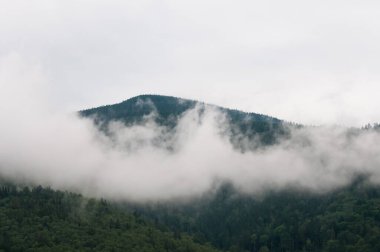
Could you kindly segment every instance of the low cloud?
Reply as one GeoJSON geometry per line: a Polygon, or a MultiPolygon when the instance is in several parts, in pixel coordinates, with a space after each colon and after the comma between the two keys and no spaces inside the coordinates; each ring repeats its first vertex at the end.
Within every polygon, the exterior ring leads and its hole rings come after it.
{"type": "Polygon", "coordinates": [[[174,129],[155,124],[154,113],[138,124],[127,126],[117,121],[109,123],[107,136],[95,126],[92,120],[78,117],[75,113],[70,115],[56,113],[49,109],[49,100],[44,91],[43,78],[38,69],[29,69],[17,56],[13,56],[0,63],[0,98],[1,102],[0,113],[0,177],[30,184],[40,184],[59,189],[70,190],[91,196],[143,202],[153,200],[161,201],[197,197],[206,193],[222,182],[229,182],[241,192],[251,194],[257,194],[269,189],[279,190],[290,186],[315,192],[325,192],[346,185],[358,174],[367,175],[372,183],[380,183],[380,134],[372,130],[362,131],[337,127],[308,127],[291,130],[291,136],[272,146],[245,152],[236,149],[231,143],[228,135],[229,127],[228,120],[223,113],[212,107],[197,107],[184,113],[174,129]]]}

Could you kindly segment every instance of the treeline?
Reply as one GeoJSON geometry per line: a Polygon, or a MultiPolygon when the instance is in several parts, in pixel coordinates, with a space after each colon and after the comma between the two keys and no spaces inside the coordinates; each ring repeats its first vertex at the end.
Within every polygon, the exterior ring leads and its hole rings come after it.
{"type": "Polygon", "coordinates": [[[362,130],[380,130],[380,123],[376,123],[372,124],[369,123],[361,127],[362,130]]]}
{"type": "Polygon", "coordinates": [[[210,242],[218,248],[227,251],[261,251],[293,251],[360,252],[380,251],[380,188],[366,185],[365,181],[358,181],[349,187],[327,194],[319,195],[292,190],[267,193],[257,198],[237,194],[231,186],[225,186],[214,197],[202,200],[191,205],[171,205],[141,206],[137,209],[146,217],[172,229],[192,234],[198,242],[210,242]]]}
{"type": "Polygon", "coordinates": [[[132,213],[117,208],[104,200],[86,199],[77,194],[52,190],[48,188],[39,187],[18,189],[17,187],[8,184],[0,186],[0,251],[134,251],[138,252],[175,251],[181,252],[200,251],[212,252],[217,250],[206,244],[202,245],[195,243],[189,235],[157,229],[154,225],[132,213]]]}
{"type": "Polygon", "coordinates": [[[9,184],[0,186],[0,251],[181,251],[185,252],[198,251],[262,252],[267,251],[323,251],[328,252],[359,251],[363,252],[380,251],[380,187],[368,186],[364,180],[360,180],[348,187],[326,194],[315,194],[291,190],[279,192],[271,192],[255,197],[241,195],[228,185],[221,188],[217,193],[204,198],[185,203],[139,205],[112,203],[102,200],[87,199],[77,194],[38,187],[21,189],[9,184]]]}

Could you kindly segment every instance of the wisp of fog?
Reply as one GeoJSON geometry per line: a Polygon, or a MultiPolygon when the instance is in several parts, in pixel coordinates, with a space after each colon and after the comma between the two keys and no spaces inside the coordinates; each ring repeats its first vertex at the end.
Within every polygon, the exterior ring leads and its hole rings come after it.
{"type": "Polygon", "coordinates": [[[56,112],[51,108],[47,90],[47,82],[38,68],[31,68],[25,64],[16,55],[0,62],[0,177],[28,184],[39,184],[58,189],[69,190],[82,193],[88,196],[143,202],[148,201],[161,201],[199,197],[225,182],[231,183],[240,192],[251,194],[258,194],[268,189],[279,190],[290,186],[315,192],[325,192],[348,184],[356,175],[365,174],[372,183],[380,183],[380,135],[374,131],[352,132],[342,127],[305,127],[291,131],[291,136],[275,145],[244,152],[234,148],[228,137],[229,124],[224,114],[213,107],[205,106],[200,114],[200,105],[184,113],[173,131],[154,122],[154,112],[141,123],[128,126],[116,121],[109,124],[108,130],[112,137],[107,136],[95,126],[91,119],[80,118],[76,113],[68,114],[56,112]]]}

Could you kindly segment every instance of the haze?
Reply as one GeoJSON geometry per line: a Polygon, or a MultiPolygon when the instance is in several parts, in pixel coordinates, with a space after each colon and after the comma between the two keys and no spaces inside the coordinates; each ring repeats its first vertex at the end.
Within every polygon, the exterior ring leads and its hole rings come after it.
{"type": "Polygon", "coordinates": [[[118,102],[142,93],[155,93],[195,99],[233,108],[267,114],[291,121],[308,124],[335,124],[351,126],[360,126],[369,122],[378,122],[380,118],[378,94],[380,90],[378,69],[380,56],[380,21],[379,16],[380,4],[376,1],[293,1],[176,1],[41,1],[4,0],[0,4],[0,57],[3,61],[16,55],[30,68],[38,68],[46,82],[44,92],[48,93],[51,109],[67,113],[85,108],[118,102]]]}
{"type": "MultiPolygon", "coordinates": [[[[28,185],[40,184],[58,189],[80,192],[87,196],[104,197],[113,199],[144,202],[153,201],[184,200],[202,196],[218,187],[222,183],[230,183],[241,192],[253,195],[258,195],[266,190],[279,190],[291,187],[319,193],[323,193],[347,185],[358,175],[366,175],[371,183],[380,183],[380,174],[378,168],[380,164],[379,153],[380,134],[375,131],[365,131],[360,134],[348,134],[347,129],[339,127],[312,127],[293,131],[290,138],[273,146],[260,148],[253,152],[242,152],[234,148],[225,133],[229,131],[229,125],[223,113],[212,107],[207,107],[203,116],[198,113],[199,106],[185,113],[173,133],[154,122],[154,112],[142,123],[126,127],[122,122],[113,121],[108,127],[113,137],[107,137],[95,127],[91,120],[80,118],[74,113],[58,113],[51,109],[44,79],[38,68],[31,68],[17,57],[11,57],[0,63],[1,68],[0,75],[1,100],[0,113],[0,177],[28,185]],[[162,139],[157,146],[154,139],[162,139]],[[167,147],[173,147],[171,152],[167,147]]],[[[255,141],[246,144],[258,145],[255,141]]]]}
{"type": "Polygon", "coordinates": [[[321,193],[347,185],[359,174],[368,176],[370,183],[380,183],[379,134],[374,131],[365,131],[356,135],[349,134],[347,128],[335,125],[357,126],[380,121],[379,76],[378,70],[380,55],[380,3],[373,1],[249,1],[28,1],[8,0],[0,2],[0,177],[28,184],[36,184],[83,193],[87,196],[103,197],[135,201],[168,200],[198,197],[214,189],[223,182],[230,182],[241,192],[256,195],[267,189],[275,190],[291,187],[321,193]],[[76,114],[78,110],[122,101],[133,96],[147,93],[177,96],[268,115],[299,123],[325,125],[293,131],[290,138],[274,146],[244,153],[234,149],[226,136],[219,132],[229,132],[229,125],[221,112],[211,107],[206,107],[206,113],[200,117],[196,108],[182,115],[174,135],[169,136],[166,128],[154,123],[154,113],[142,124],[127,127],[119,122],[112,122],[109,130],[114,133],[114,139],[110,139],[97,129],[90,119],[79,118],[76,114]],[[157,136],[175,148],[173,152],[151,143],[157,136]]]}

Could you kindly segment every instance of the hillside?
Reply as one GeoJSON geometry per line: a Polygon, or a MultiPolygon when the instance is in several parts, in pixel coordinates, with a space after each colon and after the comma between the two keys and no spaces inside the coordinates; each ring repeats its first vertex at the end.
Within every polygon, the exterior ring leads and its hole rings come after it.
{"type": "Polygon", "coordinates": [[[234,110],[191,100],[168,96],[154,95],[140,95],[117,104],[104,106],[80,111],[80,116],[93,118],[100,128],[105,129],[110,121],[120,121],[128,125],[141,122],[145,116],[155,113],[155,121],[159,124],[174,128],[178,120],[182,114],[198,105],[201,109],[208,106],[218,110],[226,115],[230,126],[230,137],[233,143],[237,143],[241,134],[248,139],[254,139],[264,144],[274,144],[279,137],[287,136],[289,127],[294,127],[295,125],[286,122],[269,116],[260,114],[243,112],[238,110],[234,110]]]}
{"type": "MultiPolygon", "coordinates": [[[[367,185],[366,177],[360,177],[349,186],[324,194],[318,194],[293,190],[271,191],[259,196],[242,195],[231,186],[227,184],[218,190],[215,195],[202,198],[183,204],[129,205],[125,208],[141,213],[143,217],[171,230],[179,230],[194,236],[197,241],[204,242],[210,242],[214,246],[224,251],[379,251],[380,225],[380,188],[367,185]]],[[[145,95],[132,98],[119,104],[107,106],[81,111],[82,116],[93,117],[101,127],[113,120],[120,120],[127,124],[138,123],[143,116],[155,111],[157,123],[171,127],[175,127],[176,121],[181,114],[197,105],[206,106],[213,106],[193,101],[173,97],[145,95]]],[[[230,135],[232,143],[238,141],[234,137],[238,135],[253,141],[258,141],[266,145],[275,144],[279,138],[287,137],[290,127],[302,127],[278,119],[263,115],[238,111],[214,106],[215,107],[226,114],[232,129],[237,130],[230,135]]],[[[352,134],[360,134],[359,129],[350,129],[352,134]]]]}
{"type": "MultiPolygon", "coordinates": [[[[380,251],[380,187],[369,183],[370,174],[358,173],[352,179],[350,184],[322,192],[301,189],[296,185],[288,187],[270,187],[262,192],[251,195],[238,190],[235,185],[227,181],[211,192],[206,192],[201,196],[181,201],[151,201],[147,203],[128,202],[128,198],[113,202],[103,199],[90,199],[75,193],[58,191],[38,186],[26,186],[0,180],[0,251],[208,251],[249,252],[322,251],[326,252],[361,251],[365,252],[380,251]]],[[[306,128],[267,116],[228,109],[195,101],[166,96],[144,95],[129,99],[121,103],[80,111],[81,116],[94,119],[97,126],[107,134],[109,122],[119,121],[128,126],[144,124],[144,117],[151,115],[155,122],[169,130],[175,129],[179,120],[185,112],[195,108],[201,113],[209,106],[225,114],[231,131],[227,133],[235,147],[243,149],[238,141],[259,141],[262,147],[273,145],[280,139],[289,136],[289,128],[306,128]]],[[[379,125],[372,126],[368,125],[362,129],[351,129],[342,135],[348,136],[349,142],[363,132],[378,134],[379,125]]],[[[291,164],[285,167],[287,174],[293,168],[291,164]]],[[[129,171],[140,168],[132,165],[129,171]]],[[[302,149],[308,147],[301,140],[302,149]]],[[[282,165],[281,161],[276,165],[282,165]]]]}

